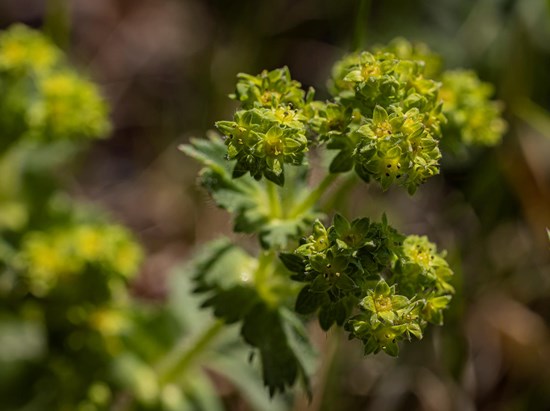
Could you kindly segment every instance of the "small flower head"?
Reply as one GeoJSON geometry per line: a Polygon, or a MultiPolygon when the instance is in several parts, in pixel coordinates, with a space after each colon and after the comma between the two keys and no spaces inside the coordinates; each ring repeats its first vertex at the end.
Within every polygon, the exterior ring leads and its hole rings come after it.
{"type": "Polygon", "coordinates": [[[372,120],[369,120],[355,132],[355,138],[358,142],[354,152],[354,160],[360,176],[366,180],[373,179],[379,182],[384,189],[395,183],[406,187],[411,193],[415,191],[418,185],[439,172],[438,163],[441,156],[438,146],[437,141],[423,122],[424,118],[415,107],[404,113],[400,110],[394,110],[389,113],[380,106],[375,106],[372,120]]]}
{"type": "Polygon", "coordinates": [[[443,325],[443,311],[448,308],[451,300],[451,295],[438,295],[434,293],[430,295],[424,300],[422,309],[421,310],[421,314],[423,319],[428,322],[437,325],[443,325]]]}
{"type": "Polygon", "coordinates": [[[441,293],[451,293],[455,291],[449,282],[453,274],[446,261],[443,253],[438,253],[436,245],[430,242],[426,236],[418,236],[412,235],[407,237],[403,243],[403,256],[398,269],[398,277],[401,285],[401,289],[406,290],[410,293],[418,288],[418,284],[422,284],[427,287],[433,288],[441,293]]]}
{"type": "Polygon", "coordinates": [[[257,76],[241,73],[237,75],[238,80],[235,93],[230,97],[240,102],[242,108],[249,109],[254,107],[277,108],[280,106],[287,106],[298,109],[303,107],[305,94],[299,82],[291,78],[288,66],[270,71],[265,70],[257,76]]]}
{"type": "Polygon", "coordinates": [[[308,125],[312,132],[315,133],[320,141],[325,141],[334,136],[341,136],[349,126],[360,119],[360,114],[346,109],[343,105],[330,102],[313,101],[305,105],[303,112],[308,121],[308,125]]]}
{"type": "Polygon", "coordinates": [[[327,230],[320,220],[316,220],[313,225],[313,229],[311,235],[307,237],[296,251],[296,253],[300,254],[307,257],[317,254],[324,253],[330,246],[328,234],[327,230]]]}
{"type": "Polygon", "coordinates": [[[410,303],[407,297],[400,295],[396,295],[395,286],[390,286],[382,279],[373,290],[369,290],[366,297],[360,303],[361,307],[373,314],[372,322],[383,320],[387,322],[393,323],[396,319],[400,317],[400,311],[406,308],[410,303]]]}
{"type": "Polygon", "coordinates": [[[303,161],[307,146],[306,129],[301,114],[288,107],[279,107],[275,109],[259,108],[237,111],[234,117],[234,121],[221,121],[216,123],[216,127],[225,135],[225,141],[228,148],[227,156],[229,160],[237,160],[233,174],[236,178],[249,172],[254,178],[259,179],[263,176],[280,185],[284,185],[284,164],[300,165],[303,161]]]}

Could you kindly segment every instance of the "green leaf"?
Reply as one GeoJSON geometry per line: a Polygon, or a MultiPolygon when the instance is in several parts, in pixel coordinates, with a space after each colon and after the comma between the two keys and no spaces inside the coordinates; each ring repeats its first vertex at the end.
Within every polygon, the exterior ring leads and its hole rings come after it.
{"type": "Polygon", "coordinates": [[[227,238],[222,238],[206,244],[191,264],[192,275],[197,285],[197,291],[204,292],[210,290],[218,290],[222,289],[226,290],[240,284],[244,286],[252,279],[252,272],[255,266],[255,260],[251,257],[242,249],[234,245],[227,238]]]}
{"type": "Polygon", "coordinates": [[[319,312],[319,322],[320,326],[324,331],[328,331],[331,327],[336,321],[336,312],[334,309],[333,304],[323,304],[319,312]]]}
{"type": "Polygon", "coordinates": [[[217,392],[215,387],[208,376],[205,374],[197,373],[193,377],[186,380],[185,389],[185,397],[192,405],[192,410],[197,411],[224,411],[224,406],[217,392]]]}
{"type": "Polygon", "coordinates": [[[265,393],[265,388],[261,381],[261,376],[255,368],[246,364],[245,359],[247,352],[241,352],[233,353],[225,352],[221,353],[213,358],[211,357],[208,362],[208,367],[217,373],[219,373],[232,382],[252,409],[259,411],[285,411],[287,407],[284,401],[284,397],[269,398],[265,393]]]}
{"type": "Polygon", "coordinates": [[[395,357],[397,357],[399,353],[399,348],[397,342],[389,342],[384,346],[381,348],[389,355],[395,357]]]}
{"type": "Polygon", "coordinates": [[[325,301],[326,297],[324,293],[319,293],[311,292],[310,286],[304,286],[300,292],[297,297],[295,305],[295,311],[300,314],[307,315],[312,313],[316,311],[319,307],[325,301]]]}
{"type": "Polygon", "coordinates": [[[305,382],[308,378],[305,373],[307,367],[301,362],[300,353],[294,352],[295,347],[287,339],[296,337],[290,333],[298,333],[297,324],[290,326],[284,324],[280,311],[263,301],[253,282],[253,273],[258,263],[239,247],[232,245],[226,238],[206,245],[204,250],[194,262],[192,271],[199,292],[206,293],[207,297],[203,305],[213,307],[216,315],[229,323],[242,320],[241,334],[247,343],[259,349],[264,380],[270,391],[271,395],[292,385],[298,376],[305,382]]]}
{"type": "Polygon", "coordinates": [[[310,377],[314,374],[317,367],[317,354],[310,342],[307,331],[302,322],[294,313],[287,309],[281,307],[280,311],[283,322],[283,326],[287,339],[288,344],[295,356],[298,363],[300,380],[302,387],[308,396],[311,402],[312,394],[310,382],[310,377]]]}
{"type": "Polygon", "coordinates": [[[353,168],[354,160],[353,162],[352,151],[342,150],[335,156],[331,163],[328,170],[332,173],[341,173],[349,171],[353,168]]]}
{"type": "Polygon", "coordinates": [[[212,169],[219,174],[227,174],[231,166],[230,162],[226,161],[224,157],[226,152],[226,148],[221,139],[211,134],[208,139],[190,139],[191,144],[178,146],[180,150],[189,156],[195,159],[204,165],[212,169]]]}
{"type": "Polygon", "coordinates": [[[260,234],[260,243],[264,249],[280,249],[285,248],[290,238],[298,238],[305,229],[308,225],[300,220],[275,220],[262,227],[260,234]]]}
{"type": "Polygon", "coordinates": [[[312,282],[311,284],[310,291],[314,293],[323,293],[327,292],[330,288],[331,286],[330,284],[324,276],[320,275],[318,275],[312,282]]]}
{"type": "Polygon", "coordinates": [[[355,172],[364,182],[369,183],[371,179],[371,173],[366,167],[359,163],[356,163],[354,169],[355,172]]]}
{"type": "Polygon", "coordinates": [[[284,186],[285,179],[284,170],[281,165],[281,168],[279,172],[274,171],[276,170],[266,169],[264,172],[264,176],[270,181],[280,186],[284,186]]]}
{"type": "Polygon", "coordinates": [[[350,230],[351,226],[348,220],[340,214],[338,213],[334,214],[333,224],[336,231],[339,236],[345,236],[348,232],[350,230]]]}
{"type": "Polygon", "coordinates": [[[289,271],[299,273],[303,273],[305,270],[305,262],[302,256],[292,253],[279,253],[279,257],[282,262],[289,271]]]}
{"type": "Polygon", "coordinates": [[[355,282],[347,275],[343,273],[341,273],[337,278],[334,284],[341,290],[347,292],[354,290],[358,288],[355,282]]]}
{"type": "Polygon", "coordinates": [[[382,106],[376,105],[373,112],[373,120],[375,124],[379,124],[388,119],[388,114],[384,108],[382,106]]]}
{"type": "MultiPolygon", "coordinates": [[[[235,214],[234,219],[234,230],[238,232],[257,233],[262,247],[266,249],[273,248],[280,249],[286,247],[289,240],[296,239],[308,228],[311,223],[319,214],[311,209],[307,209],[291,219],[283,219],[273,216],[270,208],[265,206],[269,203],[268,195],[265,189],[265,185],[244,174],[246,166],[243,162],[240,174],[238,163],[233,169],[234,161],[229,161],[225,159],[226,147],[218,136],[211,134],[208,139],[192,139],[191,144],[179,147],[183,152],[198,160],[205,166],[200,173],[202,185],[210,192],[217,205],[235,214]],[[233,173],[236,168],[239,179],[234,179],[233,173]]],[[[285,172],[294,183],[288,187],[282,190],[283,202],[286,195],[291,200],[305,197],[308,192],[306,166],[302,167],[290,167],[285,172]]],[[[280,185],[284,183],[283,173],[277,175],[271,171],[267,170],[271,180],[280,185]]]]}
{"type": "Polygon", "coordinates": [[[307,374],[307,369],[302,358],[304,354],[302,350],[309,346],[303,332],[297,328],[296,323],[285,324],[285,319],[277,309],[273,309],[262,303],[258,303],[254,306],[245,319],[242,329],[242,335],[245,341],[259,350],[262,367],[262,371],[264,382],[272,396],[277,392],[283,392],[286,387],[292,386],[298,376],[308,385],[309,378],[307,374]]]}
{"type": "Polygon", "coordinates": [[[223,318],[227,324],[236,322],[242,319],[259,299],[256,289],[250,287],[236,286],[226,290],[221,290],[206,300],[202,305],[204,307],[213,307],[215,315],[219,318],[223,318]]]}

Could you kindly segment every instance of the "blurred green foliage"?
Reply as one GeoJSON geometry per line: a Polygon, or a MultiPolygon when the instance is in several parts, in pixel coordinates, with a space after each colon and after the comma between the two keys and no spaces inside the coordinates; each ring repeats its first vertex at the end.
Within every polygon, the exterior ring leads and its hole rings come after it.
{"type": "Polygon", "coordinates": [[[172,293],[172,302],[157,308],[130,296],[129,283],[137,274],[143,259],[143,250],[128,229],[116,224],[101,210],[70,198],[60,182],[63,170],[89,139],[105,137],[110,129],[106,104],[95,85],[72,69],[59,50],[41,33],[19,24],[0,34],[0,128],[4,136],[0,153],[1,184],[0,193],[0,384],[1,409],[6,410],[96,410],[119,409],[170,410],[193,409],[209,411],[222,409],[205,367],[235,381],[246,397],[258,410],[282,409],[278,400],[271,403],[257,392],[262,390],[253,369],[241,369],[247,355],[230,329],[213,344],[206,345],[217,333],[210,335],[209,326],[214,330],[221,325],[198,313],[198,302],[192,299],[186,278],[178,274],[172,293]],[[205,351],[211,353],[207,362],[194,363],[205,351]],[[179,359],[174,367],[173,354],[179,359]]]}
{"type": "Polygon", "coordinates": [[[9,409],[24,407],[28,409],[72,409],[88,401],[104,402],[110,392],[105,382],[109,362],[120,349],[120,336],[128,327],[126,280],[135,274],[142,258],[142,252],[130,233],[122,227],[110,224],[108,218],[98,211],[69,199],[59,186],[56,174],[86,140],[105,136],[109,129],[106,105],[95,86],[71,69],[60,51],[42,34],[21,25],[16,25],[0,35],[0,85],[2,89],[0,124],[3,133],[0,165],[2,169],[1,208],[3,217],[1,226],[0,321],[3,336],[1,378],[3,406],[9,409]]]}

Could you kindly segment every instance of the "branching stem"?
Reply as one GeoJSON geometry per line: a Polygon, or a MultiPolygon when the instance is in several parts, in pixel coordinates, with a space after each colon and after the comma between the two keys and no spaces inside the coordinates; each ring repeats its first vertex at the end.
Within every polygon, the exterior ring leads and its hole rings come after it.
{"type": "Polygon", "coordinates": [[[282,216],[282,212],[281,203],[278,191],[276,185],[270,181],[266,180],[266,190],[268,195],[270,211],[272,219],[277,219],[282,216]]]}
{"type": "Polygon", "coordinates": [[[301,202],[294,207],[289,214],[290,218],[295,218],[308,210],[313,207],[325,192],[330,186],[337,178],[339,174],[332,173],[328,173],[324,178],[319,184],[317,188],[311,191],[309,195],[301,202]]]}
{"type": "Polygon", "coordinates": [[[268,251],[261,251],[258,258],[258,266],[255,272],[254,276],[254,280],[256,288],[258,292],[262,297],[266,301],[271,303],[276,302],[276,298],[273,293],[270,287],[270,280],[269,278],[273,272],[273,264],[276,258],[276,254],[274,250],[268,251]]]}
{"type": "Polygon", "coordinates": [[[215,320],[209,327],[204,330],[190,343],[186,341],[179,345],[170,353],[166,356],[165,360],[158,369],[158,379],[160,388],[178,379],[188,367],[198,356],[204,352],[223,329],[224,322],[220,320],[215,320]]]}

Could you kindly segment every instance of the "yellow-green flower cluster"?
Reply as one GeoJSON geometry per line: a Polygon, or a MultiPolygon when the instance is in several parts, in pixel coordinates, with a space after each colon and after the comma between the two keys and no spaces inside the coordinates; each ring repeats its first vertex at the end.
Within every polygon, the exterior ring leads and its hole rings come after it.
{"type": "Polygon", "coordinates": [[[33,100],[30,105],[27,118],[30,126],[29,135],[38,140],[46,140],[90,138],[105,136],[109,129],[105,103],[99,95],[96,86],[92,83],[82,78],[74,72],[69,70],[62,70],[38,80],[38,89],[41,98],[33,100]]]}
{"type": "Polygon", "coordinates": [[[18,24],[3,32],[0,37],[0,71],[3,73],[11,73],[14,75],[34,75],[50,71],[59,64],[62,57],[61,52],[44,36],[38,32],[23,25],[18,24]]]}
{"type": "Polygon", "coordinates": [[[127,230],[120,226],[100,224],[81,224],[51,231],[30,233],[23,239],[20,256],[22,267],[27,274],[31,292],[37,295],[45,295],[63,278],[81,273],[88,267],[93,267],[108,273],[125,278],[129,278],[136,273],[142,258],[142,251],[127,230]]]}
{"type": "Polygon", "coordinates": [[[232,177],[236,178],[248,173],[258,180],[264,177],[280,185],[284,185],[284,164],[301,165],[308,148],[308,141],[306,135],[306,118],[302,112],[304,104],[304,93],[299,83],[290,79],[287,67],[269,72],[264,72],[257,76],[240,74],[236,93],[233,97],[242,102],[242,109],[236,112],[233,121],[218,121],[215,126],[225,137],[225,142],[228,147],[227,158],[236,161],[232,177]]]}
{"type": "Polygon", "coordinates": [[[0,35],[0,88],[2,92],[0,96],[0,126],[11,142],[18,138],[29,138],[37,140],[71,140],[103,137],[108,133],[110,126],[107,114],[107,107],[94,84],[75,72],[65,61],[60,50],[41,33],[17,24],[0,35]]]}
{"type": "Polygon", "coordinates": [[[397,355],[398,349],[397,342],[403,339],[409,339],[413,336],[420,339],[428,323],[442,325],[443,321],[443,311],[448,307],[454,290],[449,282],[453,274],[442,253],[437,253],[437,247],[426,238],[413,235],[405,238],[392,263],[390,280],[393,284],[391,287],[382,279],[373,290],[369,290],[366,297],[360,302],[361,312],[350,320],[347,327],[353,337],[361,339],[365,345],[365,354],[382,350],[391,355],[397,355]]]}
{"type": "Polygon", "coordinates": [[[332,93],[343,105],[359,108],[362,115],[368,118],[372,115],[374,108],[378,105],[388,109],[399,108],[406,110],[415,107],[427,116],[425,121],[438,121],[438,116],[430,117],[431,111],[438,105],[437,95],[440,85],[424,76],[424,64],[414,60],[401,59],[389,52],[372,54],[368,52],[363,52],[346,56],[334,66],[330,87],[332,93]]]}
{"type": "Polygon", "coordinates": [[[449,303],[453,288],[449,283],[452,273],[442,254],[438,254],[435,246],[424,237],[413,236],[405,237],[389,226],[385,220],[380,223],[373,223],[364,218],[350,222],[336,214],[332,227],[327,228],[318,220],[314,225],[312,234],[291,254],[282,254],[281,259],[288,269],[294,273],[293,278],[306,284],[299,294],[296,303],[296,310],[305,315],[319,310],[319,320],[323,329],[329,329],[333,323],[344,326],[351,336],[363,340],[366,354],[382,350],[391,355],[398,355],[398,341],[412,337],[421,338],[424,329],[428,323],[441,324],[443,311],[449,303]]]}
{"type": "Polygon", "coordinates": [[[473,71],[465,70],[445,71],[441,77],[442,85],[440,94],[443,101],[443,111],[448,120],[444,130],[446,138],[455,139],[455,144],[494,146],[500,142],[506,129],[506,122],[501,118],[502,106],[498,102],[490,100],[494,92],[492,85],[481,81],[473,71]]]}
{"type": "Polygon", "coordinates": [[[366,52],[347,55],[335,65],[330,86],[336,102],[346,110],[354,121],[349,123],[344,133],[332,136],[327,148],[340,150],[331,167],[331,171],[338,172],[347,171],[354,167],[357,174],[366,181],[377,180],[385,190],[394,182],[404,186],[412,193],[428,178],[439,172],[438,162],[441,156],[438,145],[441,136],[440,123],[444,121],[438,96],[440,84],[427,78],[424,74],[425,63],[418,59],[396,44],[396,51],[407,56],[403,58],[386,50],[373,54],[366,52]]]}
{"type": "Polygon", "coordinates": [[[438,162],[441,156],[437,141],[426,129],[423,123],[422,116],[417,108],[410,109],[406,112],[396,110],[390,114],[380,106],[376,106],[372,119],[367,120],[365,125],[356,130],[354,138],[358,141],[353,152],[355,163],[356,172],[365,180],[372,178],[379,182],[384,190],[392,184],[397,183],[407,188],[411,195],[416,190],[417,186],[439,172],[438,162]]]}
{"type": "Polygon", "coordinates": [[[419,303],[402,295],[396,294],[396,286],[389,286],[384,279],[376,284],[374,289],[368,290],[367,295],[359,304],[363,312],[351,319],[347,326],[350,335],[363,341],[365,354],[375,353],[381,350],[395,357],[399,352],[398,341],[405,338],[409,339],[413,336],[422,339],[422,328],[419,322],[419,303]]]}
{"type": "Polygon", "coordinates": [[[411,60],[417,61],[424,66],[423,71],[425,78],[435,79],[440,75],[443,64],[441,57],[430,49],[426,44],[418,42],[416,43],[412,43],[403,38],[399,37],[392,40],[386,45],[379,45],[374,47],[374,51],[378,54],[383,53],[392,53],[400,59],[411,60]]]}
{"type": "Polygon", "coordinates": [[[360,123],[361,117],[359,110],[348,110],[342,105],[335,102],[310,101],[304,107],[304,115],[306,116],[310,130],[315,134],[320,142],[325,142],[331,139],[342,135],[351,129],[357,128],[360,123]]]}
{"type": "Polygon", "coordinates": [[[412,235],[407,237],[403,243],[403,258],[400,260],[397,272],[397,278],[399,278],[400,289],[409,295],[413,293],[415,288],[420,284],[439,293],[455,292],[453,288],[449,283],[452,273],[445,259],[445,254],[437,252],[436,245],[430,242],[426,236],[420,236],[412,235]]]}

